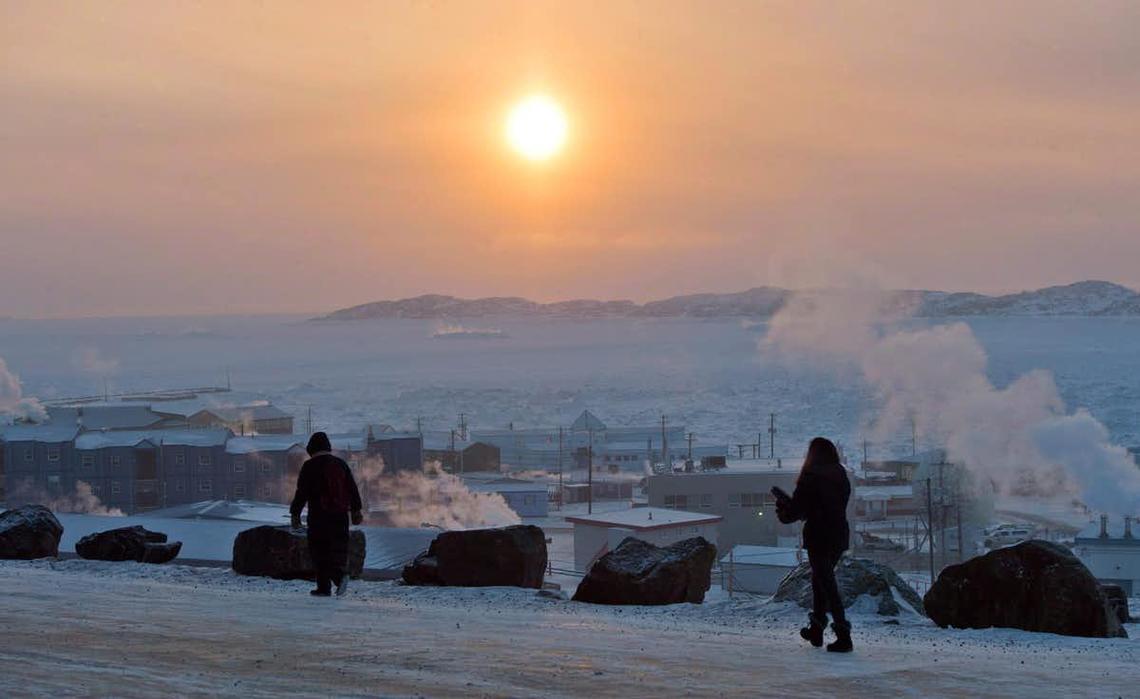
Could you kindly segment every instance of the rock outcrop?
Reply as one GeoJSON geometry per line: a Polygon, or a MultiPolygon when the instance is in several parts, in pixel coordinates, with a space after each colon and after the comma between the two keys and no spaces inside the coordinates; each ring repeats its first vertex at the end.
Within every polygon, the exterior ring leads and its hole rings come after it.
{"type": "Polygon", "coordinates": [[[26,505],[0,513],[0,559],[17,559],[26,560],[58,556],[59,542],[63,532],[63,526],[49,509],[41,505],[26,505]]]}
{"type": "Polygon", "coordinates": [[[433,540],[428,550],[403,569],[403,579],[407,584],[473,587],[492,586],[510,586],[541,589],[548,561],[545,533],[534,525],[517,525],[500,528],[448,531],[442,533],[433,540]]]}
{"type": "Polygon", "coordinates": [[[701,537],[690,538],[662,548],[633,537],[627,537],[614,549],[596,561],[575,592],[572,600],[600,604],[623,605],[663,605],[681,603],[702,603],[711,582],[711,568],[716,559],[716,547],[701,537]]]}
{"type": "Polygon", "coordinates": [[[1105,596],[1110,611],[1115,614],[1121,624],[1128,623],[1132,621],[1128,604],[1128,597],[1121,586],[1114,584],[1102,584],[1101,589],[1105,596]]]}
{"type": "MultiPolygon", "coordinates": [[[[293,530],[287,525],[263,525],[240,532],[234,540],[232,566],[234,571],[243,575],[268,577],[287,580],[296,579],[315,580],[315,573],[309,551],[306,530],[293,530]]],[[[361,530],[350,530],[347,571],[350,578],[359,578],[363,571],[366,547],[365,535],[361,530]]]]}
{"type": "MultiPolygon", "coordinates": [[[[886,616],[898,616],[904,608],[898,603],[900,599],[919,614],[924,614],[923,603],[916,591],[890,567],[866,559],[844,556],[836,567],[836,578],[845,607],[849,607],[864,595],[877,599],[877,613],[886,616]]],[[[810,565],[805,561],[782,580],[773,597],[773,601],[791,601],[806,609],[812,609],[812,595],[810,565]]]]}
{"type": "Polygon", "coordinates": [[[166,534],[148,530],[141,526],[132,526],[109,530],[88,535],[80,539],[75,545],[76,553],[84,559],[111,561],[132,561],[152,563],[164,563],[174,559],[181,550],[182,542],[169,542],[166,534]]]}
{"type": "Polygon", "coordinates": [[[1070,551],[1056,544],[1040,540],[1032,540],[1000,549],[944,569],[923,600],[930,618],[943,627],[970,628],[1004,627],[1082,637],[1116,637],[1126,635],[1116,614],[1109,610],[1106,598],[1094,576],[1070,551]]]}

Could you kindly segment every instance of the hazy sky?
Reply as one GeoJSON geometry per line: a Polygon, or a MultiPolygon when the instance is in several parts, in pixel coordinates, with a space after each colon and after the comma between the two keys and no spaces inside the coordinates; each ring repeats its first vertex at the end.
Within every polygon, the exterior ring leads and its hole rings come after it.
{"type": "Polygon", "coordinates": [[[0,25],[0,314],[49,316],[316,310],[427,292],[560,298],[649,298],[694,291],[728,291],[766,284],[804,286],[862,276],[892,287],[1011,290],[1097,277],[1140,287],[1140,2],[887,2],[491,2],[405,1],[317,4],[276,2],[56,2],[2,0],[0,25]],[[537,90],[560,100],[571,120],[566,151],[548,163],[525,162],[506,147],[502,127],[510,104],[537,90]]]}

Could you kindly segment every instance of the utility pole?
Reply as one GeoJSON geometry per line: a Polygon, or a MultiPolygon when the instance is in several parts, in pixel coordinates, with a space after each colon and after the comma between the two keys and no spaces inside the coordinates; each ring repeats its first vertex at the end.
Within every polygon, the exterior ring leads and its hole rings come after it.
{"type": "Polygon", "coordinates": [[[662,459],[664,464],[671,465],[671,462],[668,455],[668,448],[666,432],[666,418],[664,414],[662,414],[661,419],[662,445],[662,459]]]}
{"type": "Polygon", "coordinates": [[[868,459],[868,441],[864,438],[862,442],[863,450],[863,465],[866,466],[868,459]]]}
{"type": "Polygon", "coordinates": [[[558,433],[558,490],[557,499],[558,509],[562,510],[563,494],[563,429],[560,425],[558,433]]]}
{"type": "Polygon", "coordinates": [[[462,441],[467,441],[467,426],[465,413],[459,413],[459,423],[460,437],[462,441]]]}
{"type": "Polygon", "coordinates": [[[694,433],[689,432],[687,436],[688,446],[688,460],[691,462],[693,458],[693,447],[694,433]]]}
{"type": "Polygon", "coordinates": [[[928,474],[926,481],[927,499],[927,516],[926,520],[927,528],[927,537],[929,556],[930,583],[932,586],[934,582],[934,544],[932,528],[932,520],[933,504],[931,488],[931,479],[928,474]]]}
{"type": "Polygon", "coordinates": [[[775,436],[777,432],[775,424],[776,413],[772,412],[770,415],[770,425],[768,430],[770,437],[770,458],[775,459],[775,436]]]}
{"type": "Polygon", "coordinates": [[[911,419],[912,431],[912,457],[916,457],[917,453],[917,423],[913,415],[911,419]]]}
{"type": "Polygon", "coordinates": [[[313,431],[313,426],[312,407],[311,405],[307,407],[306,429],[306,433],[311,435],[313,431]]]}
{"type": "Polygon", "coordinates": [[[422,417],[417,415],[416,420],[416,432],[422,437],[423,432],[422,427],[422,417]]]}
{"type": "Polygon", "coordinates": [[[964,558],[964,546],[962,520],[961,505],[961,490],[960,481],[956,481],[955,506],[956,511],[958,547],[958,560],[960,564],[964,558]]]}
{"type": "Polygon", "coordinates": [[[590,427],[588,434],[589,436],[587,458],[588,478],[588,514],[592,514],[593,488],[592,489],[593,471],[593,431],[590,427]]]}

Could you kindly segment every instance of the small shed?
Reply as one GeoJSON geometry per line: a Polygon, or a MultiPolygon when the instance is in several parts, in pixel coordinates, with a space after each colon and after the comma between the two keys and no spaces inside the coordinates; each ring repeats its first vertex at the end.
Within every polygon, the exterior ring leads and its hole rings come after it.
{"type": "Polygon", "coordinates": [[[737,545],[726,555],[720,559],[722,589],[756,594],[769,595],[774,593],[785,576],[807,560],[806,552],[798,548],[737,545]]]}
{"type": "Polygon", "coordinates": [[[1127,595],[1132,596],[1140,593],[1140,531],[1133,531],[1137,523],[1132,517],[1115,518],[1111,520],[1108,516],[1102,515],[1098,524],[1091,524],[1074,538],[1074,552],[1101,583],[1116,584],[1122,587],[1127,595]]]}
{"type": "Polygon", "coordinates": [[[658,546],[666,546],[685,539],[699,536],[715,544],[719,537],[719,525],[723,517],[662,508],[641,507],[596,514],[565,517],[566,521],[574,525],[574,545],[575,569],[584,572],[599,558],[630,536],[658,546]]]}

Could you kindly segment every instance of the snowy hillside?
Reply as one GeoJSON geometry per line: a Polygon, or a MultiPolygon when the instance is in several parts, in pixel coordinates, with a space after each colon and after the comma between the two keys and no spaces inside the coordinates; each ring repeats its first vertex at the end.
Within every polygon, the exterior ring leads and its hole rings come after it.
{"type": "MultiPolygon", "coordinates": [[[[740,292],[683,295],[639,304],[627,300],[605,301],[583,299],[549,303],[540,303],[517,297],[497,297],[465,299],[442,295],[427,295],[392,301],[379,301],[337,310],[316,320],[347,320],[393,318],[424,319],[459,319],[489,317],[542,318],[714,318],[736,317],[765,318],[777,313],[794,291],[774,287],[759,287],[740,292]]],[[[986,316],[1140,316],[1140,293],[1110,282],[1086,281],[1073,284],[998,296],[990,296],[969,292],[893,291],[900,304],[913,304],[918,308],[917,315],[925,317],[986,316]]],[[[845,292],[839,290],[819,290],[808,292],[814,295],[845,292]]]]}

